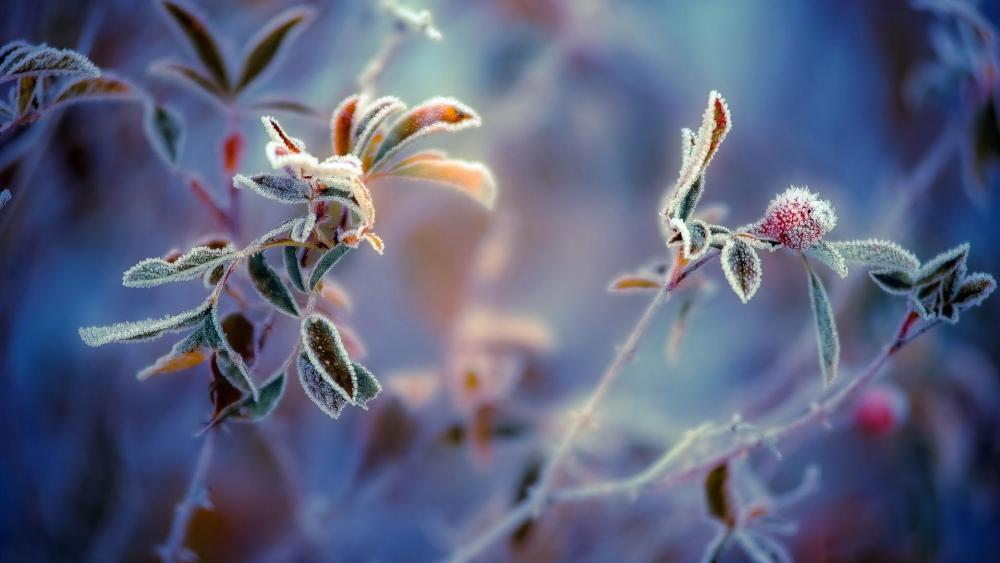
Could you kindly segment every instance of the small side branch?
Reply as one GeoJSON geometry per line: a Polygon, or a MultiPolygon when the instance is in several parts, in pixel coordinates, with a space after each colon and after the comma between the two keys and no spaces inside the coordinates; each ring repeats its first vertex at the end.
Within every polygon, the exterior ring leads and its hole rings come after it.
{"type": "Polygon", "coordinates": [[[200,453],[190,480],[186,494],[176,508],[167,539],[157,550],[157,554],[164,563],[172,563],[178,561],[190,561],[195,559],[194,553],[183,546],[189,525],[197,508],[208,508],[210,504],[208,496],[206,479],[214,448],[214,432],[208,432],[204,436],[200,453]]]}

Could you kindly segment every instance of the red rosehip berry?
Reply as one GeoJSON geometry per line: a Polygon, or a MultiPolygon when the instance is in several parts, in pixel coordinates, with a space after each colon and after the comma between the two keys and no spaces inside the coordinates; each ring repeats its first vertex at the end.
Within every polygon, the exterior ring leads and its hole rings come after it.
{"type": "Polygon", "coordinates": [[[885,436],[901,426],[906,417],[908,404],[905,395],[895,386],[884,385],[873,387],[865,390],[857,402],[854,411],[854,421],[857,428],[866,435],[873,436],[885,436]]]}

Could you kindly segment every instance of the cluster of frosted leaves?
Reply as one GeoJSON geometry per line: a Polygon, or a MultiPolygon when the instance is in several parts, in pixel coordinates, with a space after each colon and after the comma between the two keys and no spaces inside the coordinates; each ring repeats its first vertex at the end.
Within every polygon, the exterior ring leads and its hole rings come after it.
{"type": "Polygon", "coordinates": [[[380,393],[381,385],[371,372],[358,362],[352,361],[343,343],[340,333],[332,321],[321,315],[312,314],[301,322],[301,344],[303,351],[298,357],[297,366],[300,382],[307,395],[322,411],[335,419],[339,417],[345,406],[352,405],[366,409],[368,403],[380,393]]]}
{"type": "Polygon", "coordinates": [[[34,44],[19,40],[15,40],[0,47],[0,83],[13,82],[5,97],[0,99],[0,131],[16,120],[24,121],[56,107],[77,102],[134,96],[134,89],[128,82],[110,75],[102,75],[100,71],[85,55],[69,49],[60,49],[41,44],[34,44]]]}
{"type": "MultiPolygon", "coordinates": [[[[197,12],[171,0],[161,2],[165,13],[184,37],[200,64],[200,68],[172,60],[159,60],[152,65],[152,71],[158,75],[176,82],[225,105],[236,99],[263,76],[277,59],[284,45],[288,44],[296,33],[305,27],[314,18],[315,10],[303,6],[290,8],[274,17],[244,44],[239,68],[233,73],[208,22],[197,12]]],[[[269,107],[304,113],[312,111],[300,104],[278,100],[257,103],[255,107],[269,107]]]]}
{"type": "Polygon", "coordinates": [[[670,245],[680,245],[682,255],[685,259],[694,260],[702,256],[715,242],[717,247],[721,247],[722,241],[728,233],[728,229],[692,218],[704,190],[706,169],[731,128],[731,116],[725,101],[717,91],[709,93],[708,103],[701,124],[697,132],[684,128],[682,132],[682,162],[678,178],[672,188],[664,194],[661,225],[665,241],[670,245]]]}
{"type": "Polygon", "coordinates": [[[914,309],[926,320],[938,319],[951,323],[957,323],[961,312],[981,304],[996,289],[996,281],[990,274],[979,272],[969,274],[967,264],[970,245],[966,243],[941,253],[918,267],[911,268],[887,267],[870,272],[871,277],[880,288],[891,294],[907,296],[914,309]]]}

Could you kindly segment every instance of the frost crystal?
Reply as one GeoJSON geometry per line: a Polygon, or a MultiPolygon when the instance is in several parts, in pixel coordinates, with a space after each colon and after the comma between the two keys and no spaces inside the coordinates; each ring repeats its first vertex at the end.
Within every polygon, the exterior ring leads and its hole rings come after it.
{"type": "Polygon", "coordinates": [[[777,242],[782,245],[795,250],[805,250],[821,240],[824,235],[835,227],[837,220],[836,214],[831,204],[804,188],[792,187],[778,196],[769,204],[764,217],[753,229],[754,234],[777,242]]]}

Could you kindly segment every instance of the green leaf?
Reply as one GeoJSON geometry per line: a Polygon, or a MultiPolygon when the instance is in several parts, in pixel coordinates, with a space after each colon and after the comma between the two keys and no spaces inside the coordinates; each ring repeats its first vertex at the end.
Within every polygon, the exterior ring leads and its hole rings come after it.
{"type": "Polygon", "coordinates": [[[309,282],[309,289],[314,290],[327,272],[351,249],[345,244],[339,244],[326,252],[317,262],[312,271],[309,282]]]}
{"type": "Polygon", "coordinates": [[[309,184],[292,177],[284,175],[275,175],[260,174],[250,177],[238,174],[233,178],[234,184],[237,188],[248,189],[268,199],[282,203],[291,204],[298,204],[307,202],[310,189],[309,184]]]}
{"type": "Polygon", "coordinates": [[[292,284],[299,292],[306,292],[298,256],[298,248],[291,246],[287,246],[283,248],[283,259],[287,274],[292,284]]]}
{"type": "Polygon", "coordinates": [[[180,116],[173,110],[157,104],[150,104],[146,112],[145,129],[146,135],[158,156],[170,167],[174,167],[177,163],[184,142],[184,127],[180,116]]]}
{"type": "Polygon", "coordinates": [[[307,396],[325,413],[335,419],[339,417],[347,402],[343,395],[334,388],[304,353],[298,357],[297,366],[300,383],[307,396]]]}
{"type": "Polygon", "coordinates": [[[259,392],[253,381],[246,363],[238,348],[246,355],[252,348],[253,337],[251,325],[249,338],[247,335],[246,325],[250,321],[233,321],[243,316],[231,315],[226,317],[225,327],[219,316],[219,311],[217,306],[212,306],[206,329],[208,338],[218,351],[217,358],[220,369],[232,385],[245,392],[249,392],[255,401],[259,399],[259,392]]]}
{"type": "Polygon", "coordinates": [[[169,0],[165,0],[163,4],[169,15],[176,23],[189,41],[199,59],[209,72],[222,92],[230,92],[230,83],[224,59],[218,45],[203,19],[197,16],[177,3],[169,0]]]}
{"type": "Polygon", "coordinates": [[[0,83],[10,80],[28,76],[40,77],[47,76],[74,76],[83,78],[100,76],[100,71],[85,55],[69,49],[57,49],[44,44],[32,45],[19,40],[7,44],[0,48],[0,83]]]}
{"type": "Polygon", "coordinates": [[[361,159],[367,154],[369,144],[385,120],[394,115],[405,110],[406,106],[398,98],[387,96],[378,99],[367,105],[355,119],[352,131],[352,153],[361,159]]]}
{"type": "Polygon", "coordinates": [[[276,307],[280,311],[295,318],[299,317],[299,308],[290,291],[275,271],[269,266],[263,253],[259,252],[250,256],[247,262],[247,268],[252,282],[259,295],[276,307]]]}
{"type": "Polygon", "coordinates": [[[322,375],[324,380],[343,396],[346,401],[355,404],[358,391],[358,382],[356,373],[336,327],[329,319],[314,313],[302,321],[301,328],[301,337],[304,350],[310,361],[322,375]]]}
{"type": "Polygon", "coordinates": [[[271,63],[282,45],[296,27],[312,18],[314,12],[310,9],[300,7],[288,10],[278,15],[256,36],[249,41],[247,45],[252,45],[244,59],[237,85],[235,89],[238,93],[245,88],[263,72],[271,63]]]}
{"type": "Polygon", "coordinates": [[[846,261],[836,246],[826,241],[821,240],[806,250],[806,254],[817,259],[837,274],[842,278],[846,278],[848,274],[848,270],[846,261]]]}
{"type": "Polygon", "coordinates": [[[375,398],[382,391],[382,386],[371,372],[364,366],[357,362],[352,362],[357,377],[358,385],[358,389],[356,401],[359,406],[367,410],[367,403],[375,398]]]}
{"type": "Polygon", "coordinates": [[[731,236],[724,245],[721,254],[722,267],[726,278],[734,292],[743,303],[747,303],[761,286],[762,272],[760,259],[754,249],[745,241],[741,237],[731,236]]]}
{"type": "Polygon", "coordinates": [[[815,323],[821,370],[825,386],[829,386],[836,378],[839,364],[840,346],[833,310],[822,282],[812,269],[807,266],[810,284],[810,299],[815,323]]]}
{"type": "Polygon", "coordinates": [[[705,178],[704,174],[700,174],[688,188],[678,195],[678,203],[673,212],[674,217],[686,222],[690,219],[702,195],[705,178]]]}
{"type": "Polygon", "coordinates": [[[172,61],[158,61],[150,66],[150,72],[172,80],[199,93],[208,94],[212,99],[223,100],[227,95],[218,84],[195,69],[185,64],[172,61]]]}
{"type": "Polygon", "coordinates": [[[900,295],[905,295],[910,293],[914,287],[912,275],[909,272],[900,270],[878,270],[869,272],[870,276],[877,285],[884,291],[891,294],[900,295]]]}
{"type": "Polygon", "coordinates": [[[86,327],[79,329],[80,338],[89,346],[95,347],[114,342],[133,342],[151,340],[159,337],[168,332],[175,332],[198,325],[208,317],[212,308],[212,301],[209,299],[192,309],[179,314],[158,319],[149,319],[133,322],[125,322],[107,326],[86,327]]]}
{"type": "Polygon", "coordinates": [[[966,243],[941,253],[925,263],[919,270],[915,276],[915,286],[921,286],[933,283],[944,278],[949,275],[954,271],[965,265],[969,250],[969,244],[966,243]]]}
{"type": "Polygon", "coordinates": [[[286,384],[286,371],[281,371],[273,376],[261,386],[258,399],[254,400],[250,397],[246,397],[236,403],[230,408],[232,412],[228,417],[238,421],[255,422],[264,418],[272,412],[283,395],[286,384]]]}
{"type": "Polygon", "coordinates": [[[197,246],[176,259],[168,261],[161,258],[146,258],[124,272],[122,282],[125,287],[134,287],[141,288],[157,286],[165,283],[195,279],[204,273],[211,270],[236,258],[237,252],[233,246],[227,243],[224,247],[197,246]]]}
{"type": "Polygon", "coordinates": [[[885,269],[914,270],[918,268],[920,263],[914,255],[894,242],[875,239],[866,240],[831,242],[830,245],[839,252],[845,261],[878,267],[885,269]]]}
{"type": "Polygon", "coordinates": [[[979,305],[987,298],[991,295],[996,288],[996,282],[992,275],[984,273],[975,273],[967,275],[958,287],[952,302],[957,306],[964,309],[979,305]]]}

